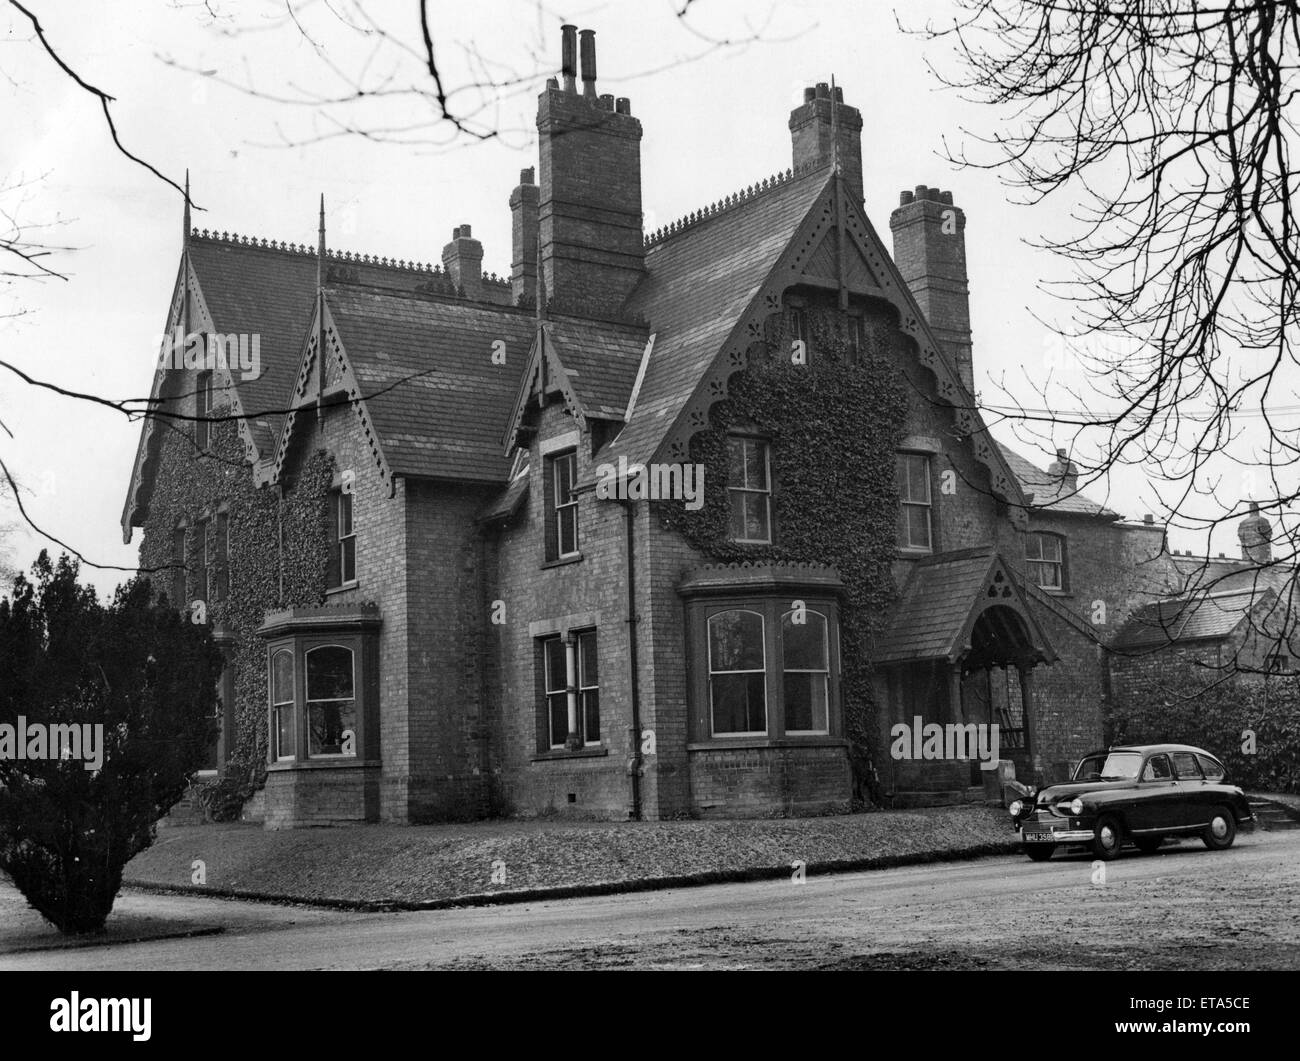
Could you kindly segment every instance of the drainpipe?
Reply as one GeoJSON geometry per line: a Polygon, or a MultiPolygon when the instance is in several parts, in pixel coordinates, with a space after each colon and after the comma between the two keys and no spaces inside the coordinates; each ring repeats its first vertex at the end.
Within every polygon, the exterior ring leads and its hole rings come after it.
{"type": "Polygon", "coordinates": [[[631,719],[631,755],[628,766],[630,778],[630,789],[631,799],[630,820],[642,820],[641,791],[641,777],[644,770],[644,763],[641,751],[641,726],[638,672],[638,643],[637,630],[638,624],[634,548],[634,505],[630,500],[624,502],[626,528],[628,606],[627,623],[629,642],[629,676],[631,719]]]}

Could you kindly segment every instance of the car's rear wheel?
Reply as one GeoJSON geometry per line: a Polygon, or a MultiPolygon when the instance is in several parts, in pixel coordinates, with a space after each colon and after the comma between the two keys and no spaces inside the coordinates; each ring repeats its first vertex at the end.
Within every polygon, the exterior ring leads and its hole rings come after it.
{"type": "Polygon", "coordinates": [[[1113,815],[1103,815],[1097,822],[1094,829],[1094,837],[1091,845],[1094,855],[1099,859],[1106,861],[1112,860],[1118,857],[1123,841],[1123,833],[1122,826],[1118,818],[1113,815]]]}
{"type": "Polygon", "coordinates": [[[1236,831],[1236,825],[1235,818],[1231,810],[1225,807],[1217,807],[1212,811],[1210,820],[1201,837],[1207,848],[1214,850],[1223,850],[1229,848],[1234,842],[1236,831]]]}
{"type": "Polygon", "coordinates": [[[1049,860],[1055,851],[1056,845],[1052,844],[1035,843],[1022,846],[1022,850],[1032,861],[1041,862],[1049,860]]]}
{"type": "Polygon", "coordinates": [[[1135,839],[1135,845],[1142,854],[1152,854],[1161,846],[1164,841],[1164,836],[1143,836],[1135,839]]]}

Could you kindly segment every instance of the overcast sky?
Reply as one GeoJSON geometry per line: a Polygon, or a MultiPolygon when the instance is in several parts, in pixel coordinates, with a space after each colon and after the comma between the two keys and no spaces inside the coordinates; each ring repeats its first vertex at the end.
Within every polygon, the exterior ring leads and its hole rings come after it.
{"type": "MultiPolygon", "coordinates": [[[[992,132],[995,116],[940,88],[924,59],[943,60],[940,48],[899,32],[891,2],[696,2],[682,21],[667,0],[546,8],[525,2],[432,3],[434,37],[449,88],[486,78],[520,83],[501,93],[455,92],[450,105],[502,135],[480,143],[428,124],[428,107],[399,94],[323,116],[317,106],[255,98],[226,83],[249,86],[285,101],[346,94],[348,80],[391,73],[389,88],[428,83],[416,60],[360,28],[341,27],[322,4],[308,6],[300,33],[277,4],[171,3],[54,4],[32,1],[52,43],[83,78],[117,98],[112,111],[126,146],[178,182],[189,168],[198,227],[314,244],[318,195],[324,192],[329,247],[436,263],[455,225],[469,222],[485,248],[484,270],[506,274],[510,265],[509,194],[522,167],[536,164],[535,99],[545,75],[558,72],[562,21],[597,30],[599,89],[628,97],[643,126],[643,185],[647,227],[654,228],[791,164],[787,116],[807,84],[836,77],[847,102],[862,109],[867,213],[886,242],[899,191],[921,183],[949,189],[966,214],[977,390],[987,404],[1004,404],[1004,386],[1030,407],[1043,404],[1032,384],[1046,380],[1054,341],[1035,316],[1051,319],[1060,312],[1036,285],[1063,274],[1061,265],[1023,241],[1066,231],[1070,202],[1024,207],[989,172],[955,171],[939,156],[944,143],[961,143],[963,126],[992,132]],[[351,123],[399,142],[338,134],[351,123]],[[759,42],[716,48],[710,41],[755,36],[759,42]]],[[[51,261],[70,278],[0,287],[0,313],[26,310],[21,318],[0,319],[0,355],[41,378],[113,398],[147,395],[181,251],[181,196],[112,147],[98,103],[62,74],[31,39],[30,28],[6,8],[0,15],[0,83],[6,127],[0,142],[0,180],[32,182],[0,203],[26,223],[63,222],[48,238],[75,248],[51,261]]],[[[140,537],[121,543],[120,518],[140,428],[118,414],[27,387],[5,372],[0,385],[0,454],[29,490],[24,499],[35,522],[102,564],[134,565],[140,537]]],[[[1159,509],[1141,469],[1131,469],[1090,493],[1133,519],[1159,509]]],[[[414,2],[381,5],[397,39],[419,47],[414,2]]],[[[952,15],[948,0],[899,5],[909,24],[952,15]]],[[[19,532],[9,539],[9,558],[26,568],[42,544],[36,534],[19,532]]],[[[82,568],[85,576],[107,591],[125,575],[82,568]]],[[[1236,555],[1236,541],[1222,531],[1212,547],[1236,555]]],[[[1204,541],[1173,535],[1174,547],[1204,547],[1204,541]]],[[[1021,443],[1017,448],[1042,465],[1051,459],[1021,443]]]]}

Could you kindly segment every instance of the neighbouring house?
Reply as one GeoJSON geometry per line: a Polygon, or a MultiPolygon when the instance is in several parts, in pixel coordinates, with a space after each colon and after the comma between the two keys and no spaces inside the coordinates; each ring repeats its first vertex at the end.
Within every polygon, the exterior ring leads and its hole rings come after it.
{"type": "Polygon", "coordinates": [[[1241,558],[1195,556],[1189,551],[1169,557],[1178,579],[1170,592],[1134,610],[1111,643],[1110,670],[1115,691],[1122,692],[1178,667],[1190,667],[1202,674],[1207,684],[1246,675],[1293,674],[1300,668],[1300,634],[1297,630],[1294,565],[1274,559],[1272,548],[1274,533],[1270,520],[1260,514],[1258,502],[1249,502],[1249,513],[1237,524],[1241,558]]]}
{"type": "Polygon", "coordinates": [[[832,813],[861,801],[919,803],[963,798],[981,776],[972,756],[906,758],[896,754],[896,726],[999,724],[1002,756],[1024,777],[1050,776],[1100,742],[1106,689],[1102,645],[1132,607],[1170,589],[1162,526],[1129,522],[1077,493],[1077,474],[1063,453],[1046,472],[991,439],[974,400],[964,210],[936,187],[902,192],[888,249],[863,209],[862,118],[837,89],[814,85],[789,116],[793,165],[659,230],[643,233],[639,122],[627,100],[596,91],[594,33],[564,27],[561,69],[538,98],[539,161],[508,195],[514,229],[508,277],[483,273],[484,246],[461,224],[434,267],[327,250],[323,206],[316,248],[185,228],[181,261],[153,392],[161,414],[145,422],[122,517],[126,540],[141,527],[141,563],[173,602],[210,626],[228,655],[210,768],[225,805],[255,807],[269,827],[552,813],[621,818],[832,813]]]}

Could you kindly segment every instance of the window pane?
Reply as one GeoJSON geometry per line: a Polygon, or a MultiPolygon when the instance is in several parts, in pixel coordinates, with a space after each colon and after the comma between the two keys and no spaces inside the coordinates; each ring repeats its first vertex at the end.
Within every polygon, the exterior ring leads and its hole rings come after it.
{"type": "Polygon", "coordinates": [[[762,616],[755,612],[734,610],[716,614],[709,619],[710,672],[754,670],[762,671],[764,667],[763,622],[762,616]]]}
{"type": "Polygon", "coordinates": [[[728,468],[728,482],[732,487],[745,486],[745,439],[739,438],[729,438],[727,442],[729,463],[728,468]]]}
{"type": "Polygon", "coordinates": [[[355,565],[355,550],[356,540],[353,536],[340,541],[339,545],[340,551],[340,563],[341,581],[345,583],[355,580],[356,576],[355,565]]]}
{"type": "Polygon", "coordinates": [[[828,671],[827,654],[827,626],[825,617],[819,613],[811,611],[804,612],[805,623],[797,623],[793,621],[795,613],[791,610],[782,617],[783,663],[785,670],[809,670],[828,671]]]}
{"type": "Polygon", "coordinates": [[[338,509],[339,515],[339,537],[342,538],[353,534],[353,498],[351,493],[340,492],[338,509]]]}
{"type": "Polygon", "coordinates": [[[275,735],[276,747],[275,752],[276,758],[286,758],[294,756],[294,707],[292,703],[275,708],[275,717],[275,735]]]}
{"type": "Polygon", "coordinates": [[[1222,779],[1224,775],[1224,770],[1218,763],[1204,756],[1198,756],[1202,768],[1206,779],[1212,781],[1217,781],[1222,779]]]}
{"type": "Polygon", "coordinates": [[[733,539],[744,539],[748,536],[746,528],[746,499],[749,495],[742,491],[730,490],[731,511],[730,534],[733,539]]]}
{"type": "Polygon", "coordinates": [[[307,705],[309,756],[326,755],[355,754],[356,710],[355,700],[327,700],[310,702],[307,705]],[[345,735],[350,732],[353,736],[352,747],[346,751],[344,747],[345,735]]]}
{"type": "Polygon", "coordinates": [[[272,660],[272,702],[276,704],[290,702],[294,700],[293,685],[293,662],[292,653],[283,650],[276,652],[272,660]]]}
{"type": "Polygon", "coordinates": [[[744,440],[744,485],[753,489],[766,490],[768,486],[767,477],[767,444],[754,440],[744,440]]]}
{"type": "Polygon", "coordinates": [[[744,515],[743,536],[746,540],[765,541],[770,540],[768,495],[764,493],[741,493],[737,495],[742,499],[744,515]]]}
{"type": "Polygon", "coordinates": [[[586,743],[597,743],[600,739],[599,702],[599,692],[593,689],[582,693],[582,712],[585,726],[584,739],[586,743]]]}
{"type": "Polygon", "coordinates": [[[564,745],[567,738],[568,727],[567,712],[567,697],[564,692],[548,695],[550,734],[550,747],[556,747],[564,745]]]}
{"type": "Polygon", "coordinates": [[[561,555],[577,552],[577,507],[572,505],[561,509],[558,513],[559,545],[561,555]]]}
{"type": "Polygon", "coordinates": [[[1201,774],[1195,754],[1188,752],[1175,752],[1172,757],[1174,768],[1180,780],[1201,780],[1201,774]]]}
{"type": "Polygon", "coordinates": [[[544,646],[546,673],[546,691],[550,693],[564,690],[566,686],[566,671],[565,650],[563,641],[557,637],[544,641],[544,646]]]}
{"type": "Polygon", "coordinates": [[[307,700],[313,701],[353,698],[353,655],[350,649],[339,646],[328,646],[309,650],[306,655],[307,700]]]}
{"type": "Polygon", "coordinates": [[[555,500],[557,505],[565,504],[572,500],[571,496],[573,481],[573,466],[575,458],[573,454],[566,455],[555,458],[555,500]]]}
{"type": "Polygon", "coordinates": [[[803,731],[827,732],[827,727],[828,678],[825,673],[791,672],[787,671],[784,676],[785,724],[786,732],[803,731]]]}
{"type": "Polygon", "coordinates": [[[924,506],[908,505],[903,508],[906,524],[906,544],[911,547],[930,548],[931,544],[929,522],[929,510],[924,506]]]}
{"type": "Polygon", "coordinates": [[[595,631],[589,631],[579,635],[579,646],[580,677],[579,684],[584,687],[589,688],[598,686],[597,644],[595,631]]]}
{"type": "Polygon", "coordinates": [[[928,460],[925,456],[910,455],[906,458],[908,491],[907,499],[911,501],[928,503],[930,499],[928,467],[928,460]]]}
{"type": "Polygon", "coordinates": [[[713,675],[710,682],[714,733],[766,732],[765,688],[765,676],[762,671],[747,673],[713,675]]]}

